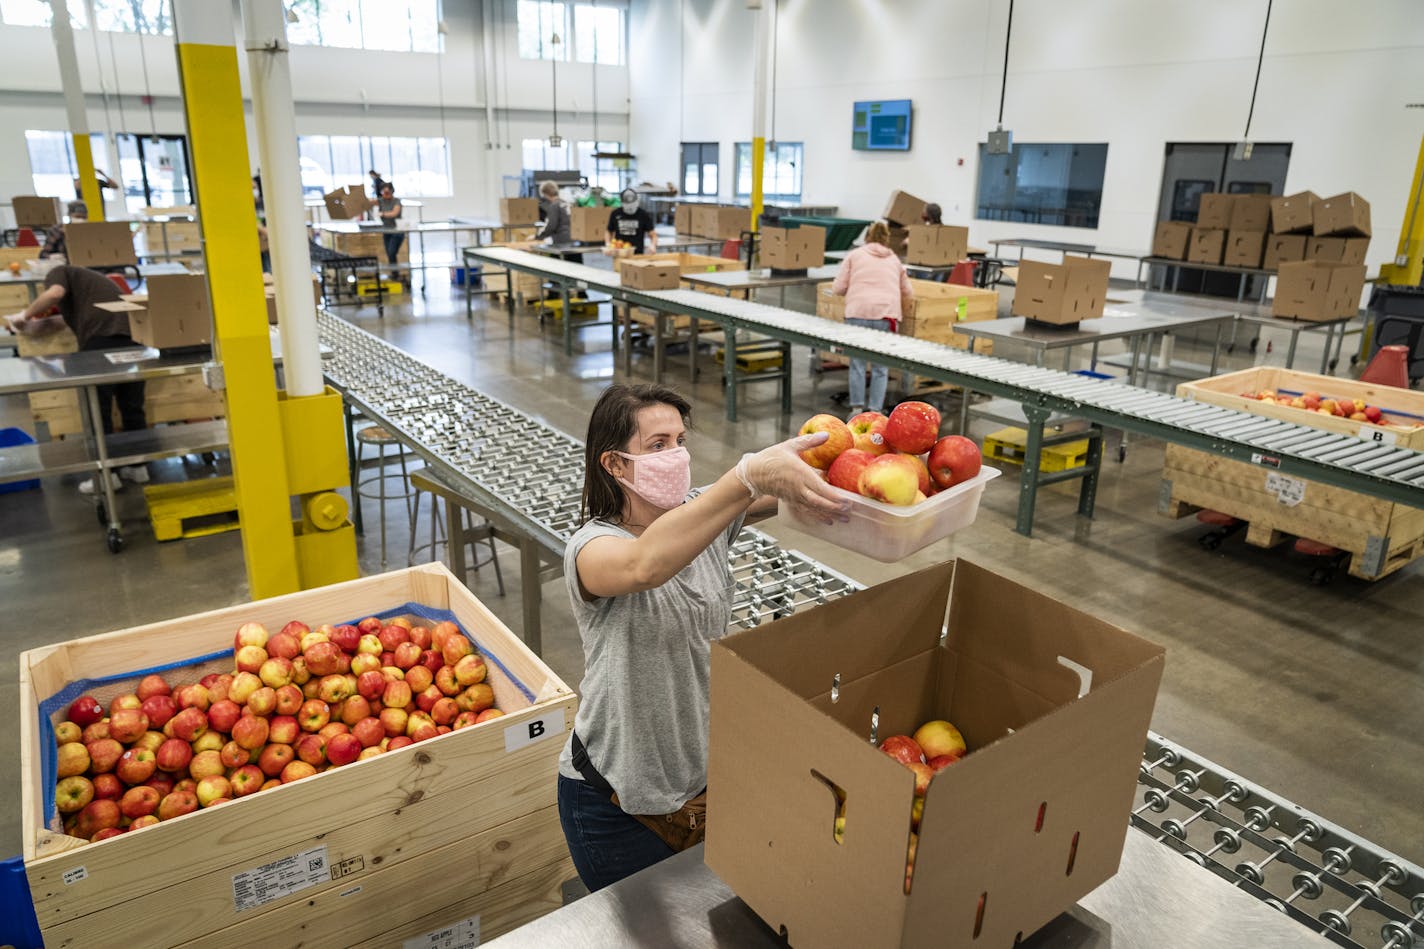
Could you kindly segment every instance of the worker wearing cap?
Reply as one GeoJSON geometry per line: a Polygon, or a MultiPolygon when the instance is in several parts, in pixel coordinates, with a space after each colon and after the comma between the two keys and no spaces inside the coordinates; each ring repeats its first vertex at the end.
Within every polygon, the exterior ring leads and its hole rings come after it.
{"type": "MultiPolygon", "coordinates": [[[[46,229],[45,234],[45,243],[39,254],[41,258],[56,256],[67,256],[67,249],[64,224],[57,224],[46,229]]],[[[86,203],[81,200],[69,201],[67,208],[68,217],[70,222],[83,222],[88,220],[86,203]]]]}
{"type": "Polygon", "coordinates": [[[654,220],[647,210],[641,208],[637,192],[631,188],[623,189],[620,196],[621,206],[613,209],[611,213],[607,230],[609,243],[615,240],[621,240],[632,246],[634,254],[642,254],[646,251],[657,252],[657,239],[654,220]]]}

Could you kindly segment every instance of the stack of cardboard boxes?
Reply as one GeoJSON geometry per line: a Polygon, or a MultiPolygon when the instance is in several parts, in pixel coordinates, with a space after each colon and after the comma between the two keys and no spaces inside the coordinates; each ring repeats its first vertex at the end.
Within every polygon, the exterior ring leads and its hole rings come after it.
{"type": "Polygon", "coordinates": [[[582,243],[606,243],[611,212],[611,208],[601,206],[577,206],[570,208],[570,240],[582,243]]]}
{"type": "Polygon", "coordinates": [[[751,230],[751,214],[749,208],[725,205],[680,205],[675,214],[675,228],[677,232],[726,241],[739,240],[743,232],[751,230]]]}
{"type": "Polygon", "coordinates": [[[774,272],[791,272],[804,273],[810,268],[821,266],[825,260],[825,228],[808,225],[793,228],[763,227],[761,231],[760,263],[774,272]]]}
{"type": "Polygon", "coordinates": [[[905,191],[896,190],[891,193],[882,216],[890,226],[890,248],[898,255],[903,256],[907,253],[911,227],[921,225],[927,202],[905,191]]]}

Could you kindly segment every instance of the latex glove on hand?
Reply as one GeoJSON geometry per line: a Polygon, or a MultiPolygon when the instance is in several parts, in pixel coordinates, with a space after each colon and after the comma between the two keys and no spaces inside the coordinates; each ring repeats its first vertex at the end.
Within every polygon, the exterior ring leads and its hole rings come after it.
{"type": "Polygon", "coordinates": [[[24,332],[25,317],[23,313],[17,313],[4,316],[4,320],[6,328],[11,334],[19,334],[24,332]]]}
{"type": "Polygon", "coordinates": [[[784,502],[795,505],[811,516],[828,523],[846,519],[847,503],[837,496],[818,471],[805,463],[797,453],[821,445],[829,436],[824,431],[792,438],[757,452],[744,455],[736,469],[737,475],[748,488],[760,494],[774,496],[784,502]]]}

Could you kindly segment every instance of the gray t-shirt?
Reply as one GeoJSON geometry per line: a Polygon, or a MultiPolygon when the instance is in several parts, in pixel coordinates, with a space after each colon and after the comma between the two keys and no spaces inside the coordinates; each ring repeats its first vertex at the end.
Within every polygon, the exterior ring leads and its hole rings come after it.
{"type": "MultiPolygon", "coordinates": [[[[585,544],[599,536],[632,537],[632,533],[605,521],[589,521],[574,534],[565,550],[565,576],[586,657],[575,728],[594,766],[617,792],[622,809],[631,814],[664,814],[674,812],[706,786],[711,642],[725,635],[731,612],[733,581],[728,563],[728,547],[743,525],[741,517],[670,581],[653,590],[585,602],[578,589],[576,558],[585,544]]],[[[566,743],[558,763],[562,776],[582,779],[572,763],[571,741],[566,743]]]]}

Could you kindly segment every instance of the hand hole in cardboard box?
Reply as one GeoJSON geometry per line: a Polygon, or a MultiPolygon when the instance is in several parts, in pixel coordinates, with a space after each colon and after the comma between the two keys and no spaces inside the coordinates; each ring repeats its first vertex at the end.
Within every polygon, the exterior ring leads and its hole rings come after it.
{"type": "Polygon", "coordinates": [[[1035,825],[1035,833],[1041,833],[1045,820],[1047,803],[1045,801],[1040,804],[1035,825]]]}
{"type": "Polygon", "coordinates": [[[1067,864],[1065,872],[1065,876],[1071,876],[1074,868],[1080,835],[1080,832],[1075,832],[1071,840],[1067,864]]]}
{"type": "Polygon", "coordinates": [[[831,792],[834,804],[832,815],[832,838],[837,845],[844,843],[847,794],[842,787],[815,769],[811,769],[810,773],[812,777],[827,787],[831,792]]]}
{"type": "Polygon", "coordinates": [[[987,905],[987,890],[980,894],[976,910],[974,927],[973,932],[973,938],[977,939],[981,932],[985,913],[987,905]]]}

